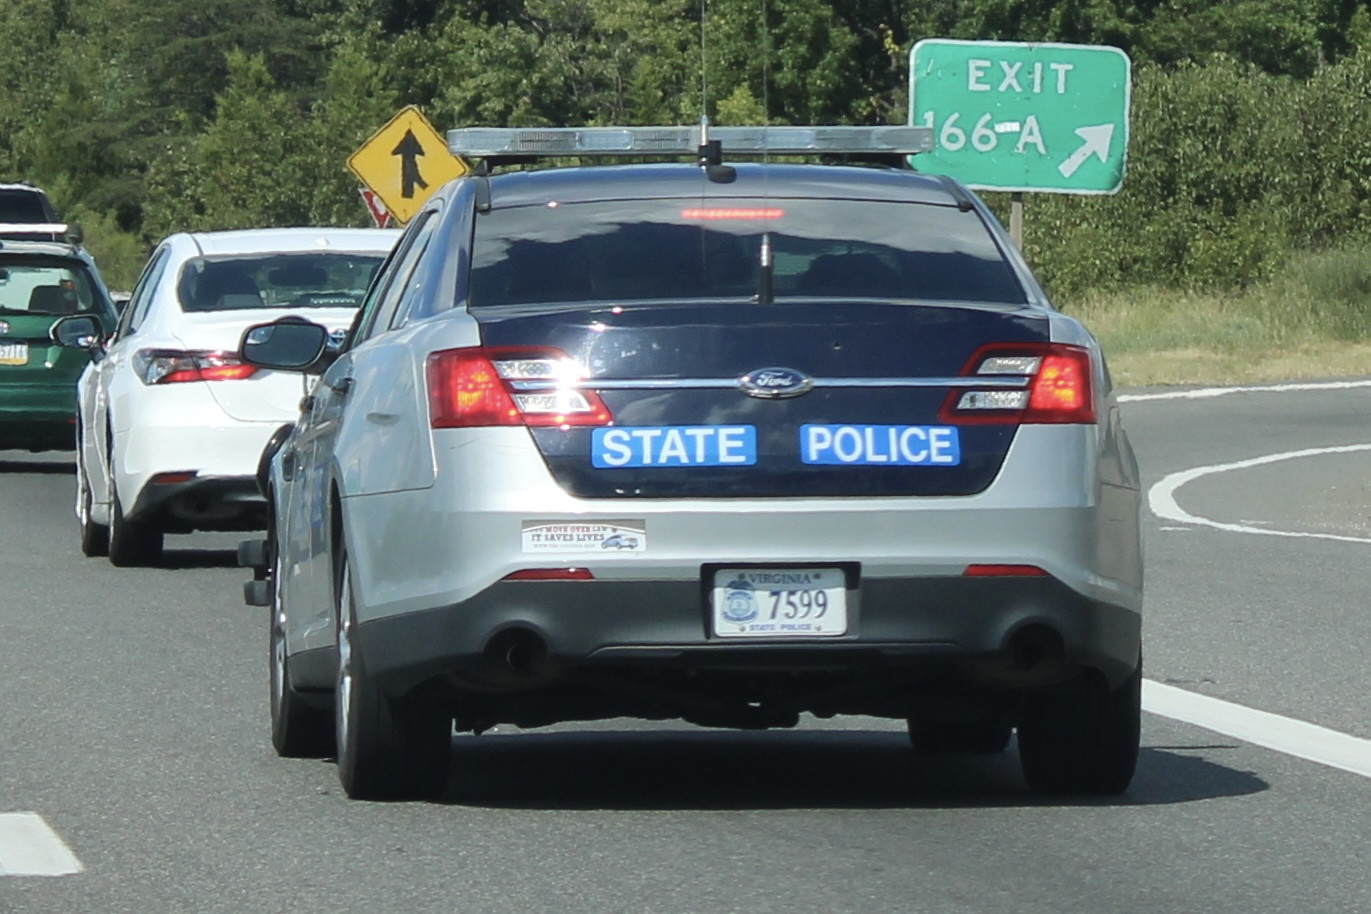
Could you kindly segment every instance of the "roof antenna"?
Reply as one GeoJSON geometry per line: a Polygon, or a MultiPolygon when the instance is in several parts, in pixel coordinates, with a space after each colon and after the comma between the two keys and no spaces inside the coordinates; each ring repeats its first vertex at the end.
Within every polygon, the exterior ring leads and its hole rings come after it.
{"type": "Polygon", "coordinates": [[[706,21],[707,15],[706,0],[700,0],[700,36],[701,58],[701,75],[702,93],[701,116],[702,131],[707,121],[708,90],[707,71],[706,32],[706,21]]]}
{"type": "Polygon", "coordinates": [[[700,0],[701,30],[700,34],[702,99],[700,123],[700,142],[697,152],[699,165],[704,169],[709,180],[718,183],[731,183],[736,177],[736,170],[722,164],[722,141],[709,139],[707,60],[706,27],[707,17],[706,0],[700,0]]]}
{"type": "MultiPolygon", "coordinates": [[[[762,89],[763,125],[764,129],[770,125],[769,98],[769,59],[771,53],[768,8],[766,0],[761,0],[761,17],[763,54],[762,65],[762,89]]],[[[768,154],[769,144],[764,144],[763,150],[764,154],[763,162],[768,161],[768,154]]]]}

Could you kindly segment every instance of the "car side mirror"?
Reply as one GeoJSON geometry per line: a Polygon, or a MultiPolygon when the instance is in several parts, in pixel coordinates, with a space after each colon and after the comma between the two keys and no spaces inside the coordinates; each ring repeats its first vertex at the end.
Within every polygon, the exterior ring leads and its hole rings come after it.
{"type": "Polygon", "coordinates": [[[49,330],[49,337],[56,343],[65,348],[84,349],[97,356],[101,353],[103,341],[103,329],[95,317],[87,315],[70,315],[56,320],[49,330]]]}
{"type": "Polygon", "coordinates": [[[263,368],[314,373],[322,370],[335,354],[328,351],[329,333],[326,327],[298,318],[288,317],[274,322],[251,326],[244,332],[239,349],[239,354],[244,362],[263,368]]]}

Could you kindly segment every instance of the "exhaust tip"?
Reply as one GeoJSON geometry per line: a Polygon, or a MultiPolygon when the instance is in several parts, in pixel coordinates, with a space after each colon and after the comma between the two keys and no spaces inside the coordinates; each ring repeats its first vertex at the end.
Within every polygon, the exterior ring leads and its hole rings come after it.
{"type": "Polygon", "coordinates": [[[1064,658],[1064,642],[1062,636],[1053,628],[1045,624],[1033,624],[1016,631],[1011,637],[1007,646],[1010,659],[1010,669],[1019,672],[1032,672],[1048,666],[1060,666],[1064,658]]]}
{"type": "Polygon", "coordinates": [[[548,649],[546,643],[540,635],[527,627],[513,627],[504,629],[492,636],[485,646],[483,653],[488,668],[501,679],[531,680],[539,678],[547,669],[548,649]]]}

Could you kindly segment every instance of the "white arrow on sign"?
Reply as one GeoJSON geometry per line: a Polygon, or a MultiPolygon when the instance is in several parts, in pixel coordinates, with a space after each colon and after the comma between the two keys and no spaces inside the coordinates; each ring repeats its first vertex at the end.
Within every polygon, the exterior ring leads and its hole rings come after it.
{"type": "Polygon", "coordinates": [[[1075,129],[1076,134],[1085,142],[1057,167],[1064,178],[1070,178],[1088,159],[1091,155],[1097,155],[1101,162],[1106,161],[1111,143],[1114,130],[1114,124],[1097,125],[1075,129]]]}

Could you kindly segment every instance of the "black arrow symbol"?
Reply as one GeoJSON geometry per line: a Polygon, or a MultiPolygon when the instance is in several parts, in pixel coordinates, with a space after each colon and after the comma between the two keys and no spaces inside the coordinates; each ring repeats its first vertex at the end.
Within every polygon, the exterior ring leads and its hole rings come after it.
{"type": "Polygon", "coordinates": [[[428,185],[422,178],[419,172],[417,157],[424,155],[424,149],[411,130],[406,130],[404,137],[391,153],[402,157],[401,167],[402,197],[407,199],[413,198],[416,184],[420,189],[427,189],[428,185]]]}

